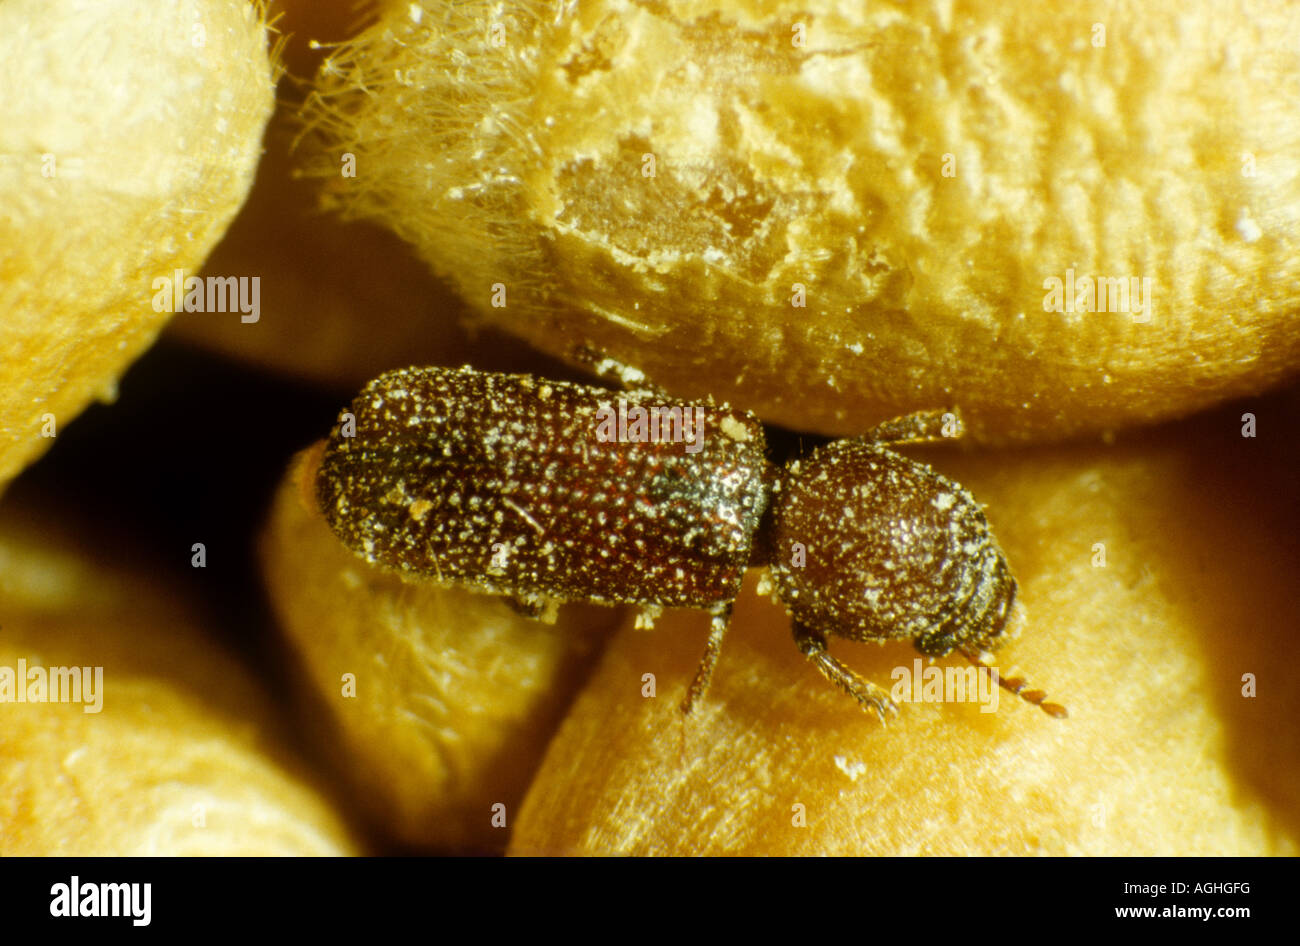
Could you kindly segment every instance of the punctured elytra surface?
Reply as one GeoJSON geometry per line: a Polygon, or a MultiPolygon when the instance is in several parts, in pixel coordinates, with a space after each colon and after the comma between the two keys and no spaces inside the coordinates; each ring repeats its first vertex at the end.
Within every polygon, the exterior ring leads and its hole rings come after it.
{"type": "Polygon", "coordinates": [[[462,369],[410,368],[385,374],[368,385],[350,406],[356,420],[355,438],[333,430],[317,482],[324,516],[344,543],[368,560],[428,579],[457,582],[477,591],[533,598],[701,607],[734,599],[766,504],[764,434],[755,417],[722,407],[674,400],[650,392],[614,392],[590,386],[462,369]],[[690,442],[601,442],[597,436],[600,408],[619,410],[620,400],[633,407],[703,408],[703,436],[699,452],[687,452],[690,442]]]}

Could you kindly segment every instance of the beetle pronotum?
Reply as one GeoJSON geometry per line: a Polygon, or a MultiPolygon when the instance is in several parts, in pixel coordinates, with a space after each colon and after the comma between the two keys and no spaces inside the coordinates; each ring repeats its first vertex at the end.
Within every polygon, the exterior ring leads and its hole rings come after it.
{"type": "Polygon", "coordinates": [[[535,617],[563,600],[639,604],[650,614],[663,607],[704,607],[713,615],[705,654],[681,708],[687,713],[708,687],[746,567],[768,565],[777,595],[792,615],[796,644],[824,676],[881,718],[898,710],[884,690],[849,669],[828,653],[828,635],[854,640],[911,639],[922,654],[937,658],[958,651],[1007,688],[1058,718],[1067,712],[1018,679],[1002,677],[989,663],[989,651],[1004,641],[1017,586],[979,505],[963,488],[887,447],[961,433],[954,412],[922,412],[880,425],[862,437],[833,441],[783,468],[768,462],[763,427],[754,415],[722,406],[675,400],[652,391],[620,391],[526,376],[429,367],[392,371],[369,383],[339,420],[322,457],[315,488],[326,519],[342,542],[372,563],[510,598],[535,617]]]}

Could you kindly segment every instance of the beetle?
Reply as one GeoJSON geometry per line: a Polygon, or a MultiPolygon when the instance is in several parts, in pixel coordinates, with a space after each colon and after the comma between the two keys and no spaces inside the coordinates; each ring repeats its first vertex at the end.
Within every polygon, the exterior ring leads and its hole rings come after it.
{"type": "Polygon", "coordinates": [[[1004,677],[990,664],[990,651],[1014,635],[1017,585],[978,502],[962,487],[890,447],[961,436],[955,411],[923,411],[881,424],[862,436],[830,442],[783,467],[768,461],[764,430],[756,415],[709,402],[683,401],[646,388],[625,391],[465,368],[415,367],[388,372],[373,380],[341,414],[324,450],[314,484],[324,517],[341,542],[368,561],[409,575],[505,596],[531,617],[548,617],[562,601],[639,604],[644,627],[665,607],[704,608],[712,615],[706,650],[681,707],[686,714],[707,691],[746,567],[766,565],[776,594],[792,616],[795,644],[823,675],[883,721],[898,710],[885,690],[852,671],[828,652],[829,635],[857,641],[908,639],[928,658],[959,652],[1012,692],[1059,718],[1067,712],[1019,679],[1004,677]]]}

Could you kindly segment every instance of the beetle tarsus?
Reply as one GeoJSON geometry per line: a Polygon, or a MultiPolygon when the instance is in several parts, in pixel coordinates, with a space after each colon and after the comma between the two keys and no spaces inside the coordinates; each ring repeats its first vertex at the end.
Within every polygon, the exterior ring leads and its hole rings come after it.
{"type": "Polygon", "coordinates": [[[557,622],[559,602],[554,599],[537,596],[515,595],[507,595],[502,598],[511,609],[523,616],[547,624],[553,624],[557,622]]]}
{"type": "Polygon", "coordinates": [[[857,700],[864,710],[874,713],[883,725],[886,721],[886,715],[898,716],[898,708],[884,689],[860,676],[829,654],[826,636],[795,621],[794,634],[796,643],[802,653],[811,660],[826,679],[857,700]]]}
{"type": "Polygon", "coordinates": [[[884,446],[918,443],[927,443],[960,438],[964,432],[964,425],[956,409],[914,412],[879,424],[857,439],[869,444],[884,446]]]}

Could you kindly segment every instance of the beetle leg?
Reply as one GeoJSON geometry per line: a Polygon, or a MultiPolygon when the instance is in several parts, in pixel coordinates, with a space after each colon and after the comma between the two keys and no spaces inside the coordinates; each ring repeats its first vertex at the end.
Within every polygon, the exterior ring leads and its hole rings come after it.
{"type": "Polygon", "coordinates": [[[502,596],[505,602],[511,609],[528,618],[547,624],[555,624],[558,617],[558,609],[559,601],[541,596],[520,596],[502,596]]]}
{"type": "Polygon", "coordinates": [[[726,602],[711,609],[711,627],[706,649],[694,679],[680,708],[682,713],[689,715],[698,699],[702,697],[707,690],[719,658],[723,638],[729,624],[732,611],[732,602],[726,602]]]}
{"type": "Polygon", "coordinates": [[[887,445],[913,443],[923,443],[960,438],[964,432],[964,426],[959,413],[954,409],[916,412],[886,421],[874,427],[865,434],[856,439],[871,444],[887,445]]]}
{"type": "Polygon", "coordinates": [[[864,709],[875,713],[883,725],[887,713],[896,716],[898,712],[897,706],[889,697],[887,691],[857,674],[828,653],[826,636],[796,621],[794,625],[795,641],[801,652],[812,661],[820,672],[831,682],[857,700],[864,709]]]}

